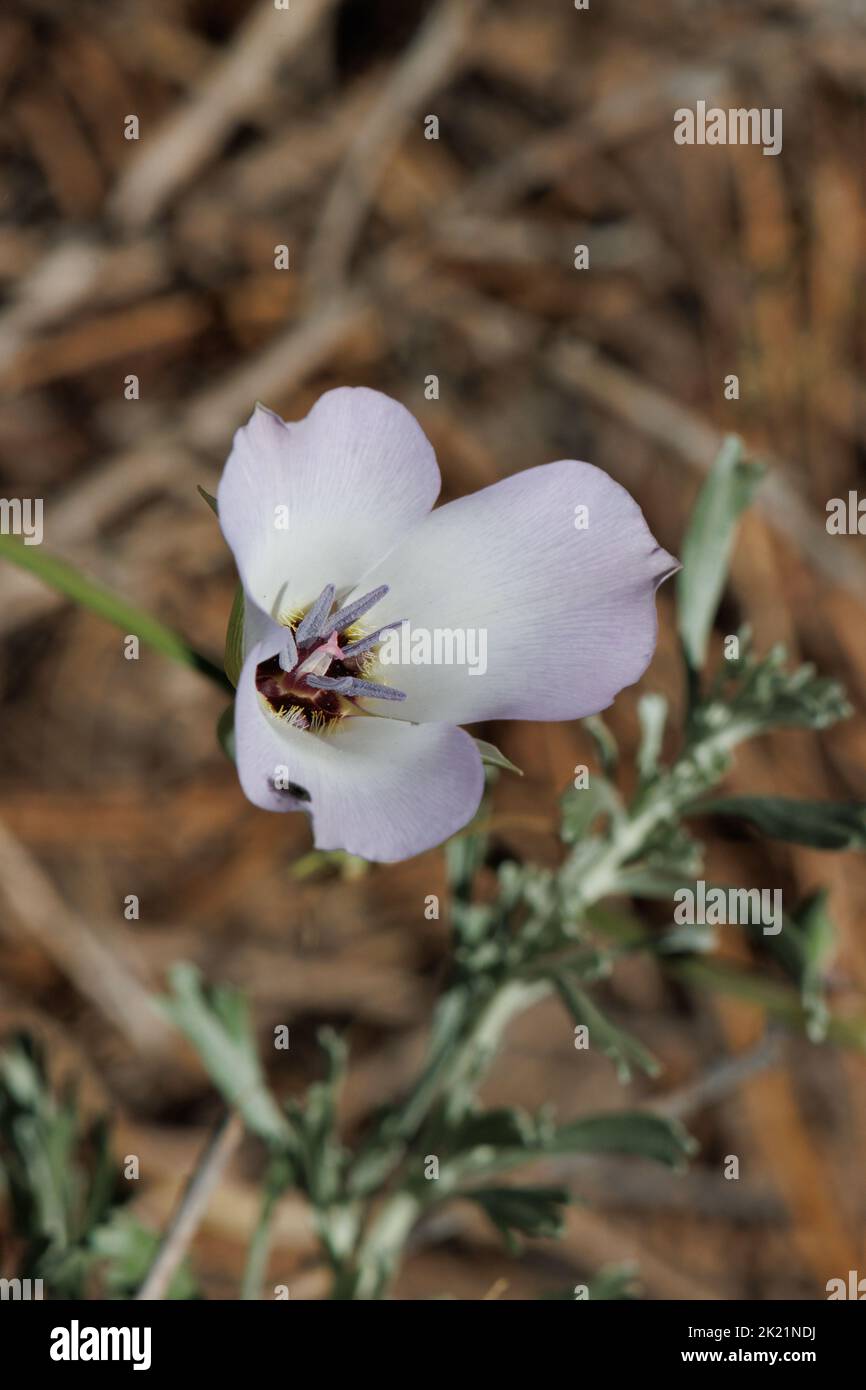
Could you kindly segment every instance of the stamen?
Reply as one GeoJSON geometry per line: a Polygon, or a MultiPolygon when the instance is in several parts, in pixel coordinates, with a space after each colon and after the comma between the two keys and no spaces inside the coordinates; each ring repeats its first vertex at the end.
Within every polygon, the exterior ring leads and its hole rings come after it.
{"type": "Polygon", "coordinates": [[[329,621],[333,630],[339,632],[349,626],[378,602],[389,590],[389,585],[382,585],[351,604],[339,610],[329,621]]]}
{"type": "Polygon", "coordinates": [[[291,672],[297,663],[298,653],[296,641],[291,629],[286,627],[284,638],[284,645],[279,654],[279,665],[282,670],[287,673],[291,672]]]}
{"type": "Polygon", "coordinates": [[[405,692],[370,681],[359,678],[352,678],[351,688],[348,693],[353,696],[364,696],[399,701],[407,698],[405,692]]]}
{"type": "MultiPolygon", "coordinates": [[[[305,616],[297,630],[295,637],[298,645],[304,645],[315,639],[319,635],[323,628],[335,596],[335,585],[327,584],[305,616]]],[[[333,623],[329,630],[335,630],[333,623]]]]}
{"type": "Polygon", "coordinates": [[[311,674],[306,677],[306,683],[314,689],[331,690],[338,693],[348,694],[354,682],[353,678],[348,676],[338,677],[331,677],[324,675],[311,674]]]}
{"type": "Polygon", "coordinates": [[[381,641],[383,634],[392,629],[399,628],[407,620],[401,619],[385,625],[376,631],[343,648],[341,652],[342,658],[350,658],[362,654],[381,641]]]}
{"type": "Polygon", "coordinates": [[[374,682],[354,677],[345,677],[309,676],[306,682],[315,688],[329,689],[341,694],[357,697],[379,698],[400,701],[406,699],[406,693],[374,682]]]}
{"type": "Polygon", "coordinates": [[[384,640],[385,634],[402,626],[406,619],[397,619],[354,641],[349,641],[348,629],[390,591],[384,584],[332,613],[337,586],[328,582],[298,624],[294,614],[283,623],[278,650],[256,668],[256,687],[264,702],[277,717],[293,727],[315,734],[324,733],[350,713],[352,702],[361,699],[380,699],[399,702],[408,698],[404,692],[362,677],[366,667],[363,655],[384,640]],[[348,645],[340,647],[341,638],[348,645]]]}

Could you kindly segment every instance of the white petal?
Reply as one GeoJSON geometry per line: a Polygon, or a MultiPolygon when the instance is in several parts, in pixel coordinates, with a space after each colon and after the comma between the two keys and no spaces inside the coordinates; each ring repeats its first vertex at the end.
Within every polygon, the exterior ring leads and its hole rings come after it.
{"type": "MultiPolygon", "coordinates": [[[[391,589],[372,614],[376,627],[398,618],[408,618],[411,630],[458,632],[466,643],[465,664],[381,664],[373,677],[406,692],[408,699],[393,710],[383,705],[376,713],[408,719],[463,723],[492,718],[572,719],[607,708],[619,690],[640,678],[654,651],[657,629],[654,594],[659,582],[679,565],[656,544],[636,503],[621,486],[592,465],[567,459],[525,471],[431,513],[388,556],[361,579],[356,593],[386,582],[391,589]],[[580,506],[588,509],[588,528],[576,527],[580,506]],[[486,670],[482,670],[482,642],[486,643],[486,670]]],[[[447,639],[439,656],[448,656],[447,639]]]]}
{"type": "Polygon", "coordinates": [[[248,798],[263,809],[279,811],[308,810],[312,816],[315,844],[320,849],[343,849],[373,861],[390,862],[408,858],[438,844],[464,826],[476,812],[483,790],[483,768],[473,740],[462,730],[443,724],[414,725],[368,717],[346,717],[334,731],[321,736],[292,727],[269,710],[255,688],[255,668],[271,648],[263,644],[249,654],[239,681],[235,712],[236,758],[241,785],[248,798]],[[291,788],[276,791],[274,781],[291,788]]]}
{"type": "Polygon", "coordinates": [[[404,532],[429,512],[438,494],[441,480],[433,449],[416,420],[403,406],[381,393],[364,388],[340,388],[323,394],[303,421],[288,424],[266,408],[258,407],[247,425],[238,430],[218,488],[219,519],[247,594],[265,612],[275,617],[310,605],[328,581],[336,584],[338,599],[356,583],[360,574],[387,553],[404,532]]]}

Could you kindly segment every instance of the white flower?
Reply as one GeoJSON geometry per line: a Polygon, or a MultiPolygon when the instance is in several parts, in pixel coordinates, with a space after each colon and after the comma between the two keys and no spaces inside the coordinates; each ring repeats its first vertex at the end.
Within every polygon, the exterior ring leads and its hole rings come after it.
{"type": "Polygon", "coordinates": [[[219,523],[235,557],[246,598],[243,665],[235,707],[235,746],[240,782],[249,799],[266,810],[310,812],[316,845],[383,861],[401,860],[437,844],[466,824],[476,810],[483,790],[483,768],[474,741],[458,724],[491,719],[564,720],[596,713],[644,672],[656,641],[655,589],[678,565],[656,544],[637,505],[623,488],[590,464],[567,460],[536,467],[432,511],[441,482],[433,450],[415,419],[398,402],[367,388],[342,388],[325,393],[304,420],[289,424],[261,406],[237,433],[218,490],[219,523]],[[486,667],[472,680],[465,666],[394,660],[379,661],[380,641],[402,621],[427,632],[484,632],[486,667]]]}

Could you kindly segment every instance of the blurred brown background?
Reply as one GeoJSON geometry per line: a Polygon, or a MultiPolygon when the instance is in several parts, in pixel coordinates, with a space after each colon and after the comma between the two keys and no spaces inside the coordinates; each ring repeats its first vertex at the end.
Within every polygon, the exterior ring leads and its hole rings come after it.
{"type": "MultiPolygon", "coordinates": [[[[234,585],[231,560],[195,484],[213,490],[233,432],[258,399],[296,419],[331,385],[364,383],[395,395],[417,414],[438,452],[447,499],[554,457],[590,458],[635,492],[660,542],[676,554],[689,508],[722,433],[734,429],[775,465],[761,502],[743,525],[717,637],[750,620],[760,650],[777,640],[844,681],[858,706],[866,683],[863,539],[827,536],[825,502],[862,485],[866,424],[863,249],[866,236],[866,15],[846,0],[659,0],[651,6],[520,0],[292,0],[288,12],[241,0],[9,1],[0,24],[0,281],[0,492],[45,499],[45,543],[218,655],[234,585]],[[696,101],[784,109],[784,150],[772,159],[753,146],[677,147],[672,112],[696,101]],[[728,373],[740,375],[740,400],[723,399],[728,373]],[[123,399],[128,374],[140,377],[140,400],[123,399]],[[573,268],[579,243],[590,246],[590,269],[573,268]],[[439,117],[439,140],[423,138],[427,115],[439,117]],[[289,247],[290,270],[273,268],[279,244],[289,247]],[[123,138],[127,116],[138,116],[140,140],[123,138]],[[440,399],[424,399],[428,375],[439,376],[440,399]]],[[[288,1021],[292,1048],[270,1064],[280,1094],[297,1093],[319,1066],[312,1038],[323,1020],[348,1031],[355,1065],[346,1101],[347,1134],[402,1087],[419,1060],[445,957],[448,924],[423,919],[424,895],[444,891],[441,852],[356,878],[290,873],[311,842],[303,817],[269,817],[246,803],[212,732],[224,702],[204,681],[150,652],[126,662],[119,633],[6,566],[0,573],[4,769],[0,797],[0,1026],[26,1025],[49,1041],[56,1070],[85,1077],[89,1104],[112,1108],[119,1152],[141,1155],[140,1215],[162,1225],[220,1107],[194,1058],[153,1021],[142,994],[179,958],[248,990],[263,1038],[288,1021]],[[141,921],[124,921],[123,899],[140,896],[141,921]]],[[[447,1213],[419,1244],[398,1286],[399,1295],[526,1298],[588,1278],[606,1261],[637,1259],[649,1298],[823,1298],[826,1279],[866,1268],[866,1058],[789,1039],[775,1062],[687,1114],[702,1153],[684,1178],[629,1164],[584,1165],[573,1180],[590,1204],[574,1209],[562,1244],[536,1243],[519,1263],[461,1212],[447,1213]],[[740,1155],[740,1182],[721,1177],[728,1153],[740,1155]]],[[[606,1005],[664,1060],[659,1096],[686,1086],[760,1037],[762,1014],[746,1004],[677,987],[649,961],[631,962],[605,990],[606,1005]]],[[[620,1090],[609,1062],[573,1050],[570,1021],[551,1003],[517,1024],[484,1094],[493,1102],[558,1105],[561,1116],[645,1100],[647,1083],[620,1090]]],[[[861,861],[721,838],[712,843],[707,875],[801,894],[827,882],[841,938],[831,984],[834,1007],[859,1010],[866,982],[861,861]]],[[[527,773],[496,787],[496,835],[509,851],[556,863],[556,798],[592,750],[579,726],[517,725],[484,729],[527,773]]],[[[864,795],[866,727],[858,716],[823,737],[787,733],[740,757],[730,789],[837,798],[864,795]]],[[[242,1148],[212,1204],[193,1251],[208,1294],[233,1298],[256,1207],[257,1154],[242,1148]]],[[[300,1298],[324,1292],[304,1208],[284,1202],[270,1270],[300,1298]]],[[[670,586],[660,593],[661,643],[643,688],[661,689],[682,709],[670,586]]],[[[634,690],[609,715],[627,755],[635,749],[634,690]]],[[[722,950],[744,960],[750,948],[728,933],[722,950]]]]}

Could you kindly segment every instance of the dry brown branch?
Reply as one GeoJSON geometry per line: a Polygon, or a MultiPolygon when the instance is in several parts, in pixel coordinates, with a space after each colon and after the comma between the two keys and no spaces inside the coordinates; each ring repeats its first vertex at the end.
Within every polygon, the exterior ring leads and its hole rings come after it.
{"type": "Polygon", "coordinates": [[[35,859],[5,826],[0,823],[0,890],[13,917],[2,924],[3,935],[10,937],[19,930],[35,942],[77,989],[134,1048],[146,1053],[162,1051],[173,1042],[173,1031],[156,1008],[153,999],[125,957],[128,953],[109,945],[105,935],[83,921],[65,902],[35,859]]]}
{"type": "Polygon", "coordinates": [[[185,104],[150,141],[146,140],[117,186],[110,201],[110,211],[123,226],[138,227],[148,223],[218,150],[231,128],[262,98],[279,67],[296,51],[333,8],[336,0],[310,0],[278,10],[272,0],[260,0],[224,58],[220,59],[185,104]]]}
{"type": "Polygon", "coordinates": [[[191,1177],[163,1239],[153,1264],[137,1295],[138,1301],[153,1301],[165,1297],[175,1273],[183,1260],[207,1208],[208,1202],[243,1134],[243,1123],[237,1111],[229,1111],[219,1123],[191,1177]]]}
{"type": "Polygon", "coordinates": [[[779,1064],[783,1054],[783,1044],[780,1036],[772,1033],[750,1049],[731,1057],[725,1058],[688,1084],[652,1102],[648,1108],[668,1118],[682,1120],[725,1098],[757,1074],[779,1064]]]}
{"type": "MultiPolygon", "coordinates": [[[[191,498],[199,475],[193,476],[193,448],[217,449],[224,447],[234,428],[245,418],[256,399],[291,392],[347,338],[364,327],[370,311],[364,294],[351,293],[331,301],[311,317],[268,344],[264,351],[214,385],[203,389],[190,401],[182,425],[162,432],[154,431],[145,447],[123,452],[86,477],[48,510],[46,525],[47,544],[67,555],[97,535],[100,528],[118,513],[158,490],[186,488],[191,498]]],[[[0,591],[4,601],[0,613],[0,635],[61,605],[64,600],[26,573],[6,568],[0,578],[0,591]]]]}
{"type": "MultiPolygon", "coordinates": [[[[679,456],[699,472],[706,474],[719,450],[724,434],[687,407],[683,406],[631,372],[604,359],[590,344],[563,341],[552,350],[547,363],[553,376],[566,387],[580,391],[601,408],[611,412],[641,434],[679,456]]],[[[849,588],[858,599],[866,596],[866,566],[850,549],[834,540],[789,483],[785,466],[758,448],[757,455],[770,465],[770,473],[759,492],[756,504],[777,529],[790,536],[831,582],[849,588]]]]}
{"type": "Polygon", "coordinates": [[[349,338],[364,327],[369,315],[369,307],[364,293],[347,292],[324,303],[315,314],[288,329],[272,341],[258,354],[212,387],[199,393],[190,404],[183,427],[183,438],[196,447],[221,450],[233,429],[245,418],[255,400],[290,394],[349,338]]]}
{"type": "Polygon", "coordinates": [[[386,83],[379,98],[350,145],[325,204],[308,260],[308,287],[314,296],[323,295],[342,283],[377,186],[391,157],[405,136],[412,119],[426,101],[458,68],[483,0],[441,0],[386,83]]]}
{"type": "Polygon", "coordinates": [[[81,304],[97,284],[108,253],[96,243],[82,239],[63,241],[54,251],[39,260],[33,270],[19,285],[10,306],[0,315],[0,368],[11,361],[25,340],[48,323],[57,320],[81,304]]]}
{"type": "Polygon", "coordinates": [[[531,189],[556,180],[571,168],[576,168],[591,151],[623,143],[645,133],[652,125],[669,120],[672,109],[691,103],[698,95],[710,101],[717,97],[725,84],[724,69],[677,65],[653,73],[641,84],[609,93],[572,120],[521,145],[468,183],[456,200],[454,212],[493,212],[519,199],[531,189]]]}

